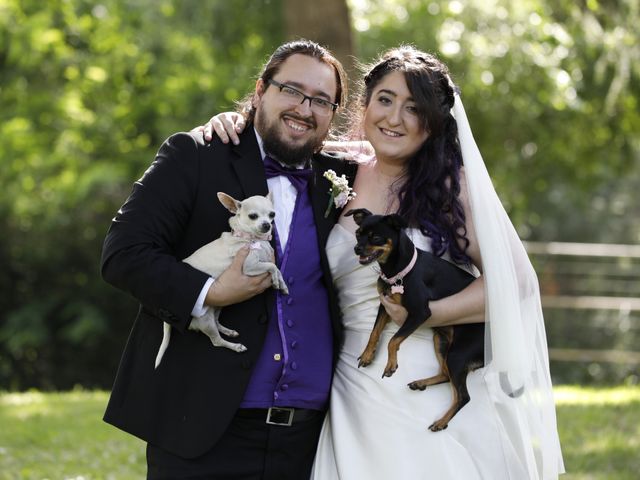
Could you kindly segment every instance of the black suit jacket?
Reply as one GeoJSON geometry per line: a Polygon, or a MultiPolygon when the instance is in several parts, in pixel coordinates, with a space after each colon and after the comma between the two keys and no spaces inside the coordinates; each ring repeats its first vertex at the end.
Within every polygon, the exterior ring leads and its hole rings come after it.
{"type": "MultiPolygon", "coordinates": [[[[249,348],[247,352],[239,354],[228,349],[213,347],[205,335],[187,330],[191,311],[208,276],[180,260],[229,229],[229,213],[218,201],[215,193],[222,191],[238,199],[269,192],[253,127],[249,126],[242,135],[239,146],[222,144],[218,139],[209,144],[203,142],[201,134],[177,133],[165,141],[151,166],[134,186],[131,194],[114,219],[104,243],[102,259],[102,273],[105,280],[137,298],[141,305],[123,354],[105,416],[105,421],[146,441],[183,457],[195,457],[209,450],[224,432],[241,401],[264,340],[273,294],[270,290],[247,301],[223,308],[220,319],[223,324],[239,331],[241,342],[249,348]],[[170,345],[158,369],[154,369],[154,360],[161,342],[163,321],[175,326],[170,345]]],[[[334,208],[328,218],[324,217],[330,184],[322,175],[329,168],[352,177],[356,167],[336,158],[320,154],[313,158],[314,176],[311,193],[324,278],[329,294],[336,352],[342,338],[339,311],[325,253],[326,239],[339,213],[334,208]]]]}

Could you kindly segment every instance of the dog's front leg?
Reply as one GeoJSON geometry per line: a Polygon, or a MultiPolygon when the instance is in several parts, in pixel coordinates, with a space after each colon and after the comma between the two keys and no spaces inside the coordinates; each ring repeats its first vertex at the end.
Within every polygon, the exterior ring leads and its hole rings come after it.
{"type": "Polygon", "coordinates": [[[390,318],[382,304],[381,304],[379,308],[374,326],[365,349],[358,359],[359,361],[358,367],[367,367],[373,360],[378,342],[381,334],[384,328],[389,322],[390,318]]]}
{"type": "Polygon", "coordinates": [[[280,271],[275,264],[263,262],[261,265],[264,265],[265,270],[269,272],[271,276],[273,288],[281,291],[285,295],[289,294],[288,288],[280,271]]]}
{"type": "Polygon", "coordinates": [[[398,330],[390,340],[388,346],[388,360],[382,377],[389,377],[394,374],[398,367],[397,354],[402,342],[410,335],[425,321],[419,313],[418,315],[410,313],[405,322],[398,330]]]}
{"type": "Polygon", "coordinates": [[[288,295],[289,291],[287,286],[280,271],[274,263],[269,260],[260,260],[258,253],[254,254],[253,250],[245,260],[243,267],[243,272],[245,275],[252,276],[258,275],[266,272],[270,273],[272,281],[272,285],[274,289],[282,291],[283,294],[288,295]]]}

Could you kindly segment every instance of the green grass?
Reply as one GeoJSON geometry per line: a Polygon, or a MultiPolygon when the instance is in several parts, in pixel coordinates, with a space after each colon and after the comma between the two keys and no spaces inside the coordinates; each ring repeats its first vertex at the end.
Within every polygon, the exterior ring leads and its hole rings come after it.
{"type": "MultiPolygon", "coordinates": [[[[23,479],[27,480],[60,479],[87,480],[110,479],[142,479],[145,474],[144,443],[100,421],[109,395],[103,392],[74,391],[66,393],[45,394],[37,392],[0,394],[0,480],[23,479]]],[[[640,478],[640,387],[590,388],[564,386],[555,388],[560,435],[568,474],[561,480],[628,480],[640,478]]]]}
{"type": "Polygon", "coordinates": [[[143,442],[101,421],[109,394],[102,392],[74,391],[66,393],[45,394],[37,392],[0,394],[0,479],[51,480],[72,479],[76,480],[121,479],[142,479],[146,476],[145,447],[143,442]]]}
{"type": "Polygon", "coordinates": [[[566,469],[569,473],[561,478],[566,480],[637,480],[640,476],[640,386],[611,388],[557,387],[555,392],[560,436],[566,469]]]}

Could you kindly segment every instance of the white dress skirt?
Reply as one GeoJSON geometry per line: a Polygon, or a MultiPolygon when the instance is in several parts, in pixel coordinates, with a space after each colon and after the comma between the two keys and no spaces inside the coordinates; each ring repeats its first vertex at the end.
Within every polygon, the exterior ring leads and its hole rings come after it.
{"type": "MultiPolygon", "coordinates": [[[[413,391],[406,385],[412,381],[434,375],[440,370],[435,355],[431,329],[422,326],[402,343],[398,356],[398,370],[391,378],[381,378],[387,359],[386,345],[398,326],[389,323],[382,336],[374,361],[367,367],[358,368],[358,358],[364,349],[376,318],[379,302],[376,284],[378,276],[377,265],[361,266],[354,252],[355,236],[338,223],[332,230],[327,245],[328,258],[339,297],[345,331],[344,345],[340,353],[333,380],[329,410],[323,426],[312,474],[314,480],[374,480],[378,479],[423,480],[525,480],[527,476],[513,451],[504,451],[509,442],[500,442],[504,430],[489,401],[480,370],[470,374],[467,381],[471,400],[452,420],[446,430],[432,433],[427,427],[441,417],[452,403],[452,391],[449,383],[429,387],[424,391],[413,391]]],[[[416,230],[408,231],[418,249],[429,250],[429,240],[416,230]]]]}

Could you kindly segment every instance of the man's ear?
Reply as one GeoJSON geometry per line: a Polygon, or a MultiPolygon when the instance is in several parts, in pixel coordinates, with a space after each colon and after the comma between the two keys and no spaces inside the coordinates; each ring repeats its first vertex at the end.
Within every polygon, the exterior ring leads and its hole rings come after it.
{"type": "Polygon", "coordinates": [[[238,201],[229,195],[223,192],[218,192],[217,197],[224,207],[232,213],[235,214],[237,213],[241,206],[241,202],[238,201]]]}
{"type": "Polygon", "coordinates": [[[408,227],[406,220],[401,216],[397,214],[392,214],[386,216],[384,220],[388,225],[397,230],[400,230],[408,227]]]}
{"type": "Polygon", "coordinates": [[[358,209],[352,209],[346,212],[344,216],[353,216],[355,222],[359,227],[364,219],[372,214],[369,210],[362,208],[358,209]]]}
{"type": "Polygon", "coordinates": [[[252,103],[252,108],[257,108],[257,104],[266,90],[266,86],[264,81],[262,78],[258,78],[256,82],[254,95],[253,93],[251,104],[252,103]]]}

